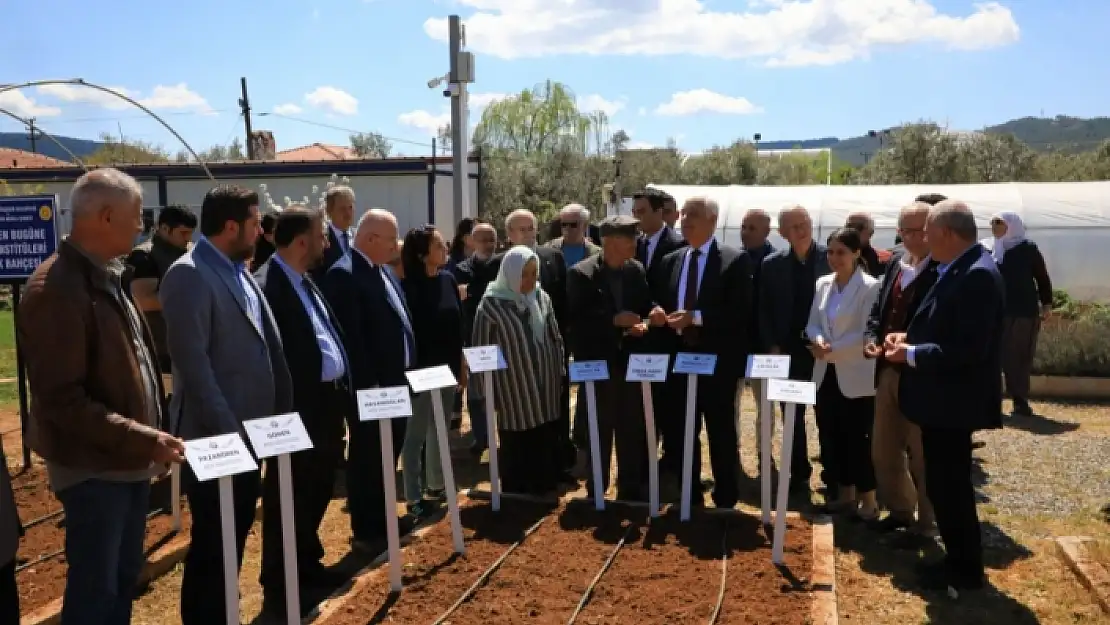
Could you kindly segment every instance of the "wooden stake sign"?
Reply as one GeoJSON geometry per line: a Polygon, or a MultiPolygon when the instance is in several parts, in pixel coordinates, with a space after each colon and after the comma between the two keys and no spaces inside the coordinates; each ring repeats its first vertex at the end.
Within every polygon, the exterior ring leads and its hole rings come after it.
{"type": "Polygon", "coordinates": [[[773,407],[767,396],[767,380],[789,378],[790,355],[749,355],[745,378],[762,380],[760,397],[756,398],[759,404],[760,452],[761,502],[761,518],[763,525],[771,524],[772,490],[771,476],[772,470],[772,447],[771,443],[774,412],[773,407]]]}
{"type": "Polygon", "coordinates": [[[451,524],[455,553],[465,554],[465,547],[458,504],[457,492],[453,473],[447,429],[447,422],[440,389],[457,386],[457,381],[447,364],[417,370],[407,371],[406,375],[414,393],[426,392],[431,394],[435,426],[451,524]]]}
{"type": "Polygon", "coordinates": [[[675,360],[674,373],[687,374],[688,378],[686,404],[680,515],[680,521],[689,521],[691,510],[692,491],[693,475],[692,477],[694,447],[695,417],[697,402],[697,379],[699,375],[710,376],[715,372],[716,355],[697,353],[677,353],[675,360]]]}
{"type": "Polygon", "coordinates": [[[666,382],[669,362],[669,354],[634,354],[629,356],[629,362],[626,374],[626,382],[641,382],[642,399],[647,439],[649,483],[649,513],[651,517],[658,517],[660,509],[659,494],[658,452],[651,383],[656,382],[666,382]]]}
{"type": "Polygon", "coordinates": [[[816,384],[811,382],[775,379],[768,379],[766,394],[770,402],[781,402],[787,405],[784,422],[780,464],[780,472],[777,496],[777,507],[774,520],[775,528],[772,549],[772,562],[782,565],[787,514],[793,439],[798,405],[813,406],[816,402],[816,384]]]}
{"type": "Polygon", "coordinates": [[[603,360],[577,361],[571,363],[569,375],[571,382],[579,382],[584,383],[587,397],[587,407],[588,425],[591,449],[592,471],[595,506],[596,510],[604,510],[605,506],[604,495],[604,486],[597,419],[597,413],[595,383],[599,381],[605,381],[609,379],[607,362],[603,360]]]}
{"type": "Polygon", "coordinates": [[[493,371],[507,369],[507,364],[498,345],[468,347],[463,350],[470,372],[482,374],[486,418],[487,422],[487,441],[489,456],[491,499],[492,511],[500,511],[501,485],[499,470],[497,432],[493,383],[493,371]]]}

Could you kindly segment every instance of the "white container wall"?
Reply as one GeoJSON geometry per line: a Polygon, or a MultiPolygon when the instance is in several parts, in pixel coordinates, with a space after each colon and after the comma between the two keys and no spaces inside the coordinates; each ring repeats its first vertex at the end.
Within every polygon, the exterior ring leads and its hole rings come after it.
{"type": "MultiPolygon", "coordinates": [[[[899,210],[920,194],[937,193],[967,202],[976,215],[981,238],[990,237],[989,219],[999,211],[1012,211],[1021,215],[1027,227],[1029,238],[1037,243],[1045,257],[1054,287],[1066,290],[1075,298],[1110,301],[1110,182],[1082,182],[1078,183],[1012,183],[965,185],[826,186],[822,185],[787,187],[650,185],[674,195],[680,207],[687,198],[701,195],[716,199],[721,207],[718,237],[728,244],[740,247],[740,226],[744,213],[755,207],[770,212],[774,228],[778,211],[793,204],[807,207],[814,221],[815,238],[822,241],[836,228],[842,226],[848,214],[859,210],[871,214],[876,224],[875,247],[893,246],[899,210]]],[[[785,246],[785,241],[773,231],[772,244],[777,247],[785,246]]]]}

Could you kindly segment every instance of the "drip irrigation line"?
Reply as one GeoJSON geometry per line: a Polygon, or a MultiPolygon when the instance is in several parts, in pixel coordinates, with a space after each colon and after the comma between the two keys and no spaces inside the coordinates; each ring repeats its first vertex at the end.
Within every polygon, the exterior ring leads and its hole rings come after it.
{"type": "Polygon", "coordinates": [[[721,579],[720,588],[715,607],[709,619],[708,625],[716,625],[722,608],[726,589],[727,573],[728,551],[728,525],[726,521],[722,533],[722,538],[721,579]]]}
{"type": "Polygon", "coordinates": [[[604,574],[609,570],[618,554],[634,531],[638,527],[635,523],[630,523],[625,533],[610,554],[601,568],[595,576],[584,592],[574,611],[568,620],[567,625],[573,625],[580,614],[588,604],[593,595],[595,589],[604,574]]]}
{"type": "Polygon", "coordinates": [[[23,524],[23,528],[26,530],[52,519],[56,518],[64,514],[64,509],[58,509],[60,510],[41,516],[23,524]]]}
{"type": "Polygon", "coordinates": [[[443,625],[446,621],[458,608],[471,599],[478,590],[487,583],[490,578],[500,567],[510,554],[541,526],[545,522],[552,517],[544,516],[526,530],[523,536],[509,547],[462,595],[459,599],[434,621],[433,625],[443,625]]]}

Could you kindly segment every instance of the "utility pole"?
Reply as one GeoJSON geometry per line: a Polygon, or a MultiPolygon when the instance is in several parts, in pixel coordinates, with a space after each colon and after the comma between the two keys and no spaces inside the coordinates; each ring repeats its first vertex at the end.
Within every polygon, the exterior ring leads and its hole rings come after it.
{"type": "Polygon", "coordinates": [[[246,137],[246,148],[248,160],[255,160],[255,152],[252,139],[251,110],[248,96],[247,85],[247,81],[245,77],[241,77],[241,91],[242,95],[238,102],[241,109],[244,122],[246,137]]]}
{"type": "Polygon", "coordinates": [[[32,153],[37,153],[37,139],[41,136],[41,132],[36,129],[36,119],[32,117],[28,119],[28,123],[29,133],[27,137],[30,142],[30,148],[32,153]]]}
{"type": "Polygon", "coordinates": [[[472,217],[474,212],[470,206],[469,183],[467,87],[469,82],[473,82],[473,67],[472,56],[461,51],[465,44],[463,27],[459,15],[450,15],[449,20],[449,67],[447,96],[451,97],[451,141],[453,158],[452,174],[454,203],[453,208],[453,225],[458,223],[463,217],[472,217]]]}

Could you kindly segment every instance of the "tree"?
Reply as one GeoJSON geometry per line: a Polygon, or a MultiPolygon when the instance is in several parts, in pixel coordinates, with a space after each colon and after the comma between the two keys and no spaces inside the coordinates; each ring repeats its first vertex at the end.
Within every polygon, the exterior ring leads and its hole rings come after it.
{"type": "Polygon", "coordinates": [[[83,159],[87,165],[105,165],[147,163],[160,163],[169,161],[169,153],[161,146],[139,140],[120,139],[108,133],[102,133],[100,137],[101,147],[83,159]]]}
{"type": "Polygon", "coordinates": [[[484,108],[481,119],[474,132],[474,144],[493,150],[509,150],[525,155],[544,154],[562,150],[586,153],[592,143],[596,148],[608,122],[606,115],[600,111],[585,113],[579,110],[573,92],[566,86],[557,82],[548,81],[514,96],[497,101],[484,108]]]}
{"type": "Polygon", "coordinates": [[[352,151],[361,158],[378,158],[380,159],[389,157],[393,147],[391,142],[382,135],[378,133],[370,132],[372,133],[356,133],[349,136],[352,151]]]}
{"type": "Polygon", "coordinates": [[[40,184],[21,184],[17,186],[11,184],[0,178],[0,196],[34,195],[46,193],[45,186],[40,184]]]}
{"type": "MultiPolygon", "coordinates": [[[[205,162],[225,162],[246,160],[247,158],[242,142],[238,137],[236,137],[226,146],[218,144],[214,145],[206,150],[202,151],[198,154],[201,160],[205,162]]],[[[180,153],[175,159],[180,157],[180,153]]],[[[191,160],[186,157],[186,161],[191,160]]]]}
{"type": "Polygon", "coordinates": [[[449,123],[437,129],[436,138],[436,147],[440,149],[442,154],[445,155],[451,152],[453,143],[452,138],[452,129],[449,123]]]}

